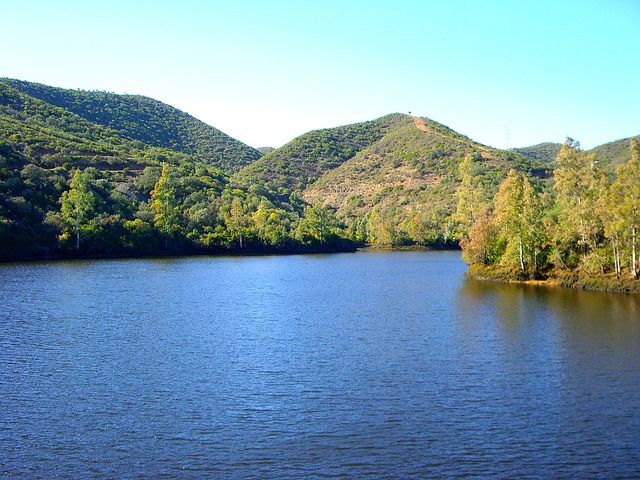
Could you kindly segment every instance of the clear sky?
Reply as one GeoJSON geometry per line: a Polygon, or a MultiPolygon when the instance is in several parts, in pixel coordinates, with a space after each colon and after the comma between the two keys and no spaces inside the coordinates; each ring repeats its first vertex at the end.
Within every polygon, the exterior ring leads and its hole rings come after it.
{"type": "Polygon", "coordinates": [[[175,106],[253,147],[279,146],[310,130],[370,120],[397,111],[432,118],[481,143],[503,148],[526,146],[546,141],[562,142],[569,135],[587,148],[640,133],[640,0],[553,0],[549,1],[409,0],[0,0],[0,75],[62,87],[146,95],[175,106]]]}

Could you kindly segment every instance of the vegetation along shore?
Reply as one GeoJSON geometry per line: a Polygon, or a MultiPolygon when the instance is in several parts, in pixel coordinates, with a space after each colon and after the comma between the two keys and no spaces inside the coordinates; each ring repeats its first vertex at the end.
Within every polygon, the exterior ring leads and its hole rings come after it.
{"type": "Polygon", "coordinates": [[[179,110],[148,97],[66,89],[6,78],[0,80],[0,260],[199,254],[249,254],[352,251],[363,246],[400,249],[423,248],[462,248],[471,276],[504,280],[544,280],[563,285],[591,288],[638,291],[637,227],[640,198],[636,181],[640,174],[637,140],[625,138],[585,152],[570,138],[565,144],[546,143],[520,149],[503,150],[482,145],[428,118],[395,113],[371,121],[311,131],[278,148],[249,146],[179,110]]]}
{"type": "Polygon", "coordinates": [[[491,199],[473,171],[473,158],[467,158],[460,166],[462,182],[458,194],[457,219],[468,228],[461,238],[463,257],[470,265],[469,276],[507,281],[536,281],[577,288],[638,293],[640,289],[640,272],[638,234],[640,222],[640,147],[637,138],[630,141],[629,158],[612,170],[609,165],[600,163],[595,155],[581,150],[577,142],[568,138],[558,153],[554,172],[547,188],[538,188],[529,176],[512,169],[491,199]]]}

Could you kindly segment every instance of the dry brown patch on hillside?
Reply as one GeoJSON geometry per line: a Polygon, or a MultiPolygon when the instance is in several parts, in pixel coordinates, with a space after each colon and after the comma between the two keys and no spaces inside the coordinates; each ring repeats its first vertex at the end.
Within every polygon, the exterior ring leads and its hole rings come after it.
{"type": "Polygon", "coordinates": [[[424,131],[432,131],[427,125],[426,120],[420,117],[414,116],[410,117],[412,118],[417,128],[424,131]]]}

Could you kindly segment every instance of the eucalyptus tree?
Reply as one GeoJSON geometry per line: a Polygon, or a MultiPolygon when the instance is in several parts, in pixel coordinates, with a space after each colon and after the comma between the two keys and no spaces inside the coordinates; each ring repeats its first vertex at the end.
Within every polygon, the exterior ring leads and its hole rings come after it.
{"type": "Polygon", "coordinates": [[[606,207],[608,212],[607,233],[612,240],[615,270],[618,276],[621,272],[621,249],[628,252],[630,272],[636,279],[640,278],[640,267],[638,255],[638,238],[640,232],[640,146],[636,139],[631,139],[631,146],[632,159],[621,165],[616,169],[617,177],[611,187],[607,198],[606,207]]]}
{"type": "Polygon", "coordinates": [[[482,212],[487,208],[488,204],[485,191],[479,175],[477,175],[475,163],[476,156],[471,154],[466,156],[460,164],[458,170],[460,177],[460,184],[457,190],[457,206],[456,211],[453,216],[457,222],[459,227],[459,232],[462,237],[467,236],[482,212]]]}
{"type": "Polygon", "coordinates": [[[486,207],[482,212],[480,212],[468,235],[461,239],[460,244],[463,252],[462,256],[465,261],[471,264],[493,265],[500,261],[504,248],[501,239],[501,234],[500,229],[492,212],[486,207]]]}
{"type": "Polygon", "coordinates": [[[542,204],[538,194],[528,178],[512,169],[500,186],[494,200],[496,222],[507,243],[507,247],[503,257],[507,261],[515,256],[522,271],[525,271],[528,264],[533,264],[537,270],[539,266],[538,259],[544,237],[544,226],[542,222],[542,204]]]}
{"type": "Polygon", "coordinates": [[[231,202],[229,209],[224,216],[227,229],[232,238],[232,241],[237,241],[240,249],[243,249],[246,245],[246,240],[253,222],[252,216],[248,213],[245,205],[240,198],[234,197],[231,202]]]}
{"type": "Polygon", "coordinates": [[[558,167],[554,173],[556,198],[559,211],[556,232],[556,242],[557,248],[563,248],[562,244],[567,245],[574,242],[578,245],[582,263],[586,267],[589,259],[594,258],[603,269],[603,259],[599,257],[598,252],[599,243],[604,236],[604,230],[603,219],[599,211],[600,200],[607,191],[606,176],[598,164],[593,154],[588,154],[580,149],[579,143],[568,138],[563,145],[557,159],[558,167]]]}
{"type": "Polygon", "coordinates": [[[96,200],[85,174],[80,169],[76,169],[70,185],[70,189],[62,193],[61,200],[61,214],[71,233],[75,234],[75,249],[79,251],[80,245],[80,240],[83,229],[93,217],[95,212],[94,208],[96,200]]]}
{"type": "Polygon", "coordinates": [[[181,213],[179,207],[176,191],[177,186],[170,166],[166,163],[163,168],[162,173],[151,193],[151,205],[152,209],[155,213],[154,220],[156,228],[165,236],[165,247],[168,247],[169,241],[172,238],[180,231],[181,225],[181,213]]]}

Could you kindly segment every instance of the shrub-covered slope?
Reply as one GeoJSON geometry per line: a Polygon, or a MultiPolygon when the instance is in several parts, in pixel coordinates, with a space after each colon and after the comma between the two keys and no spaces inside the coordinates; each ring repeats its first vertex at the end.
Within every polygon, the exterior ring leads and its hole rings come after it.
{"type": "Polygon", "coordinates": [[[325,202],[334,207],[355,228],[365,229],[360,233],[368,242],[389,245],[446,243],[452,241],[455,226],[451,217],[456,205],[456,190],[459,183],[458,167],[464,156],[473,155],[476,159],[477,173],[489,190],[495,189],[511,167],[544,178],[550,174],[548,166],[515,153],[493,149],[477,143],[443,125],[425,118],[402,116],[404,122],[398,122],[380,139],[334,169],[329,171],[304,190],[304,198],[311,202],[325,202]]]}
{"type": "Polygon", "coordinates": [[[634,137],[618,140],[601,145],[589,151],[591,153],[595,154],[597,161],[604,165],[609,166],[613,169],[618,166],[628,161],[629,157],[629,147],[631,139],[634,138],[640,141],[640,135],[634,137]]]}
{"type": "Polygon", "coordinates": [[[393,114],[375,120],[343,126],[312,131],[302,135],[280,148],[276,149],[240,172],[236,177],[239,182],[246,184],[261,184],[273,191],[279,192],[300,191],[323,175],[352,158],[359,152],[382,139],[387,132],[399,125],[407,124],[409,121],[405,115],[393,114]]]}
{"type": "Polygon", "coordinates": [[[168,149],[153,147],[128,138],[116,131],[89,121],[67,110],[45,102],[13,88],[9,83],[0,80],[0,141],[7,147],[20,152],[24,162],[33,162],[46,167],[60,166],[66,163],[78,166],[92,166],[102,168],[142,168],[146,165],[181,155],[168,149]]]}
{"type": "Polygon", "coordinates": [[[230,172],[236,171],[260,158],[262,154],[257,150],[252,148],[193,117],[175,108],[150,98],[136,95],[119,95],[111,93],[63,89],[19,80],[3,79],[3,83],[22,93],[45,102],[50,105],[62,108],[88,121],[118,132],[121,136],[142,142],[148,145],[196,156],[200,161],[214,165],[230,172]]]}
{"type": "Polygon", "coordinates": [[[528,147],[516,148],[510,149],[514,152],[535,160],[542,162],[554,162],[563,144],[548,142],[547,142],[528,147]]]}

